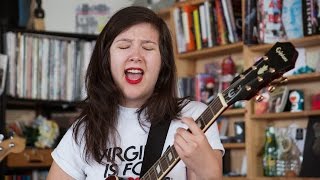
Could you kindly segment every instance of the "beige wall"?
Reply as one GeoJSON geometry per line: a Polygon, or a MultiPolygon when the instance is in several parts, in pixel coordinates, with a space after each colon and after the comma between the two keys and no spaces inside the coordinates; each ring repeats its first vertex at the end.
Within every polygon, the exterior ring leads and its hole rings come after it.
{"type": "Polygon", "coordinates": [[[111,11],[111,13],[113,13],[123,7],[128,6],[133,4],[133,0],[43,0],[42,3],[42,7],[44,8],[45,12],[45,30],[49,31],[68,32],[75,32],[75,11],[78,4],[87,3],[94,4],[99,3],[105,3],[110,7],[111,11]]]}

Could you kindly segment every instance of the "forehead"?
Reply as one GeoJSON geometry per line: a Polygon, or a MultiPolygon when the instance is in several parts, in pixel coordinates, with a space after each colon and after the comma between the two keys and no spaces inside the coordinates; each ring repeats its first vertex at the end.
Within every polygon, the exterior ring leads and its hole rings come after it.
{"type": "Polygon", "coordinates": [[[149,23],[140,23],[129,27],[123,31],[119,34],[117,36],[115,39],[124,38],[131,38],[129,39],[136,38],[150,40],[158,40],[159,36],[159,33],[155,26],[149,23]]]}

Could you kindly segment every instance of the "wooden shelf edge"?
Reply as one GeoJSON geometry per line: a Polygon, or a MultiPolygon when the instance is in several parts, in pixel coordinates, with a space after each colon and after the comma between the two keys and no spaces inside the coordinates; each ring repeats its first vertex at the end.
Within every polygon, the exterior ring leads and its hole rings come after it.
{"type": "Polygon", "coordinates": [[[223,147],[226,149],[245,149],[245,143],[223,143],[223,147]]]}
{"type": "Polygon", "coordinates": [[[161,17],[166,17],[170,16],[170,13],[172,9],[172,7],[167,7],[169,8],[165,8],[158,10],[160,11],[155,12],[161,17]]]}
{"type": "Polygon", "coordinates": [[[65,38],[75,38],[80,39],[95,40],[98,38],[99,34],[92,34],[76,33],[72,32],[56,31],[52,31],[36,30],[32,30],[20,28],[16,28],[18,29],[8,29],[8,31],[10,31],[18,33],[32,34],[35,35],[52,36],[58,38],[58,37],[65,38]]]}
{"type": "Polygon", "coordinates": [[[207,0],[192,0],[194,1],[189,2],[191,1],[177,2],[168,7],[162,8],[160,10],[156,11],[155,12],[161,17],[169,15],[171,9],[184,6],[187,5],[195,5],[200,4],[205,2],[207,0]]]}
{"type": "Polygon", "coordinates": [[[186,5],[194,5],[202,3],[206,1],[207,0],[191,0],[193,1],[188,1],[178,2],[173,5],[176,7],[180,7],[186,5]]]}
{"type": "Polygon", "coordinates": [[[320,110],[304,110],[306,111],[298,112],[290,112],[272,113],[266,113],[262,115],[253,115],[252,114],[251,119],[259,120],[268,119],[289,119],[304,118],[309,116],[320,115],[320,110]]]}
{"type": "Polygon", "coordinates": [[[318,177],[255,177],[257,178],[252,178],[250,179],[263,180],[320,180],[320,178],[318,177]]]}
{"type": "Polygon", "coordinates": [[[240,109],[228,109],[222,113],[222,116],[240,116],[245,114],[246,113],[246,109],[242,108],[238,108],[240,109]]]}
{"type": "Polygon", "coordinates": [[[245,176],[233,176],[235,177],[231,176],[223,176],[223,178],[221,179],[226,180],[245,180],[250,179],[245,176]]]}
{"type": "MultiPolygon", "coordinates": [[[[320,37],[320,35],[312,35],[314,36],[309,36],[301,38],[295,39],[291,39],[286,41],[286,42],[291,41],[289,42],[293,43],[296,48],[303,47],[305,47],[319,45],[320,37]]],[[[271,44],[265,44],[253,45],[249,46],[249,49],[254,52],[265,52],[269,50],[276,42],[275,42],[271,44]]]]}
{"type": "Polygon", "coordinates": [[[241,52],[243,49],[243,43],[241,42],[236,42],[238,43],[234,43],[225,45],[215,46],[210,48],[206,48],[199,50],[197,50],[180,54],[179,54],[176,56],[180,59],[199,59],[205,57],[221,55],[226,55],[238,52],[241,52]]]}
{"type": "MultiPolygon", "coordinates": [[[[320,81],[320,72],[313,72],[315,73],[311,73],[295,75],[287,76],[288,80],[287,84],[296,83],[302,83],[314,81],[320,81]]],[[[276,80],[272,82],[272,84],[280,82],[276,80]]]]}
{"type": "Polygon", "coordinates": [[[36,109],[40,107],[46,109],[47,109],[53,112],[58,112],[62,111],[67,112],[74,111],[81,106],[81,101],[76,101],[72,102],[70,101],[50,100],[29,99],[23,98],[13,98],[9,96],[8,95],[5,99],[6,109],[36,109]]]}

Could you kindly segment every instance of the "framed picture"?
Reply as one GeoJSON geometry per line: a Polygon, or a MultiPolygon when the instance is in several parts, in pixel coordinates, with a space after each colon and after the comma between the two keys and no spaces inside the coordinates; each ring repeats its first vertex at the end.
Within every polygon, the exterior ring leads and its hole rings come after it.
{"type": "Polygon", "coordinates": [[[0,54],[0,95],[2,95],[4,91],[6,81],[7,67],[8,60],[8,56],[3,54],[0,54]]]}
{"type": "Polygon", "coordinates": [[[288,98],[289,91],[287,86],[283,86],[275,89],[275,91],[270,94],[270,96],[269,107],[268,112],[282,112],[286,109],[285,108],[288,98]]]}

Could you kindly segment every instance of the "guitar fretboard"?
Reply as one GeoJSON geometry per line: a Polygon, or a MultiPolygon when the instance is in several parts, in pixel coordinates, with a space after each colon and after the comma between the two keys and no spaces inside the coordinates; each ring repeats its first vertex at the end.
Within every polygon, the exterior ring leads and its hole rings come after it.
{"type": "MultiPolygon", "coordinates": [[[[170,171],[180,160],[180,158],[177,153],[174,147],[175,146],[170,146],[165,152],[157,161],[144,175],[144,176],[139,179],[142,180],[159,180],[164,178],[170,171]]],[[[207,109],[196,119],[196,123],[203,132],[206,132],[208,128],[212,125],[220,114],[226,109],[228,105],[226,104],[222,95],[223,94],[219,94],[217,99],[216,97],[210,104],[209,104],[207,109]]]]}

